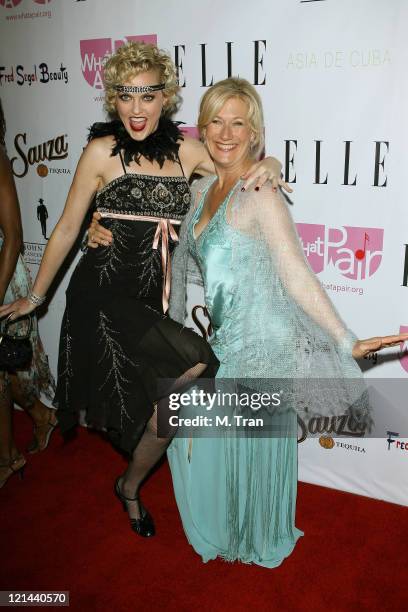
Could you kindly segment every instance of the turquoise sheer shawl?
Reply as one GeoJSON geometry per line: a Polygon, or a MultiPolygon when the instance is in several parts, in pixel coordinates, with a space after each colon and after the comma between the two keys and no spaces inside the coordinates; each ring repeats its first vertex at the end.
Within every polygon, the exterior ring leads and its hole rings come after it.
{"type": "MultiPolygon", "coordinates": [[[[284,405],[295,408],[302,418],[350,413],[367,422],[369,410],[366,391],[360,368],[351,355],[356,336],[345,325],[308,263],[298,237],[289,208],[282,194],[267,184],[258,192],[251,190],[243,192],[237,186],[230,199],[225,214],[226,221],[233,230],[232,249],[232,262],[237,257],[244,241],[251,242],[250,256],[239,269],[234,269],[234,288],[240,321],[245,320],[245,344],[228,360],[231,365],[227,377],[247,380],[249,387],[264,392],[278,379],[285,382],[286,401],[284,405]]],[[[191,254],[188,239],[188,230],[202,193],[215,178],[206,176],[193,184],[191,207],[181,227],[179,243],[173,255],[171,296],[169,315],[182,324],[187,316],[186,306],[187,288],[189,284],[203,284],[199,267],[191,254]]]]}

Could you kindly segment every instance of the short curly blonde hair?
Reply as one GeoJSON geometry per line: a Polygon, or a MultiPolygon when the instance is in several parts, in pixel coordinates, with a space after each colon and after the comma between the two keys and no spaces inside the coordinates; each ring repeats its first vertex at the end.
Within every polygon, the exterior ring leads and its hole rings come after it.
{"type": "Polygon", "coordinates": [[[173,114],[177,108],[179,99],[178,94],[179,89],[175,66],[169,55],[154,45],[141,42],[130,42],[118,48],[112,56],[108,58],[104,66],[105,104],[105,110],[112,116],[116,116],[116,107],[115,103],[117,93],[114,87],[128,81],[142,72],[157,70],[160,76],[160,83],[166,84],[163,93],[166,99],[166,104],[163,111],[168,115],[173,114]]]}
{"type": "Polygon", "coordinates": [[[201,99],[197,124],[202,138],[203,138],[205,129],[210,123],[229,99],[233,98],[237,98],[245,102],[248,108],[248,114],[247,118],[251,129],[253,133],[253,137],[250,148],[251,154],[256,157],[262,152],[264,145],[264,124],[262,104],[260,97],[256,90],[247,80],[235,77],[231,77],[216,83],[207,90],[201,99]]]}

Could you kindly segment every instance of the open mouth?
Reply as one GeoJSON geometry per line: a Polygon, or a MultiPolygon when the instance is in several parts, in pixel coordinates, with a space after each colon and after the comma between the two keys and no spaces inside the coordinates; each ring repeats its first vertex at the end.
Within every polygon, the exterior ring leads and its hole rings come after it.
{"type": "Polygon", "coordinates": [[[145,128],[147,124],[147,119],[144,117],[131,117],[129,120],[130,127],[132,131],[139,132],[143,131],[145,128]]]}
{"type": "Polygon", "coordinates": [[[235,144],[230,144],[216,143],[216,146],[219,150],[224,152],[228,152],[236,148],[238,146],[235,144]]]}

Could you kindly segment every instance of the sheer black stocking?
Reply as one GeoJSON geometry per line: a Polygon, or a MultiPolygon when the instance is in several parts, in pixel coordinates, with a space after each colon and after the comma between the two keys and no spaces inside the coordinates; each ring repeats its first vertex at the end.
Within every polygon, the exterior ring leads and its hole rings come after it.
{"type": "MultiPolygon", "coordinates": [[[[133,498],[137,496],[140,485],[165,452],[172,438],[157,438],[157,410],[156,405],[154,413],[148,422],[139,443],[135,449],[131,460],[126,471],[119,480],[119,486],[123,495],[129,498],[133,498]]],[[[207,368],[207,364],[202,363],[198,363],[187,371],[175,381],[173,390],[185,385],[187,382],[199,377],[207,368]]],[[[140,513],[138,501],[126,501],[129,517],[136,519],[140,518],[140,513]]]]}

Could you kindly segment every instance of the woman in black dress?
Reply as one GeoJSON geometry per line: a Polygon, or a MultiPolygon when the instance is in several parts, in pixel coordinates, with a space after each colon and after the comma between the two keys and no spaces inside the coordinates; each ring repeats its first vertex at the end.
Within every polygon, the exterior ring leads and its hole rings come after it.
{"type": "MultiPolygon", "coordinates": [[[[204,146],[200,142],[182,135],[176,124],[169,119],[176,106],[178,89],[174,66],[169,57],[154,46],[141,43],[129,43],[118,50],[107,62],[105,68],[106,109],[115,119],[107,124],[95,124],[90,130],[90,141],[81,156],[63,213],[50,238],[32,292],[29,296],[0,309],[1,317],[12,312],[14,318],[28,313],[45,300],[46,292],[78,235],[81,225],[94,197],[105,227],[113,233],[112,246],[86,252],[77,265],[67,290],[67,302],[61,332],[57,393],[55,398],[61,430],[66,431],[76,424],[79,411],[85,408],[88,424],[106,429],[113,443],[131,457],[127,471],[115,482],[115,489],[130,517],[132,529],[141,536],[154,535],[153,519],[137,499],[140,484],[165,451],[169,440],[157,438],[155,403],[159,398],[156,384],[165,377],[182,384],[206,372],[206,376],[213,375],[219,363],[205,341],[196,334],[171,320],[166,314],[169,294],[171,252],[177,239],[177,228],[190,206],[189,178],[193,173],[206,174],[213,172],[213,165],[204,146]]],[[[248,182],[258,180],[258,187],[267,179],[279,174],[280,164],[273,158],[254,166],[248,182]]]]}

